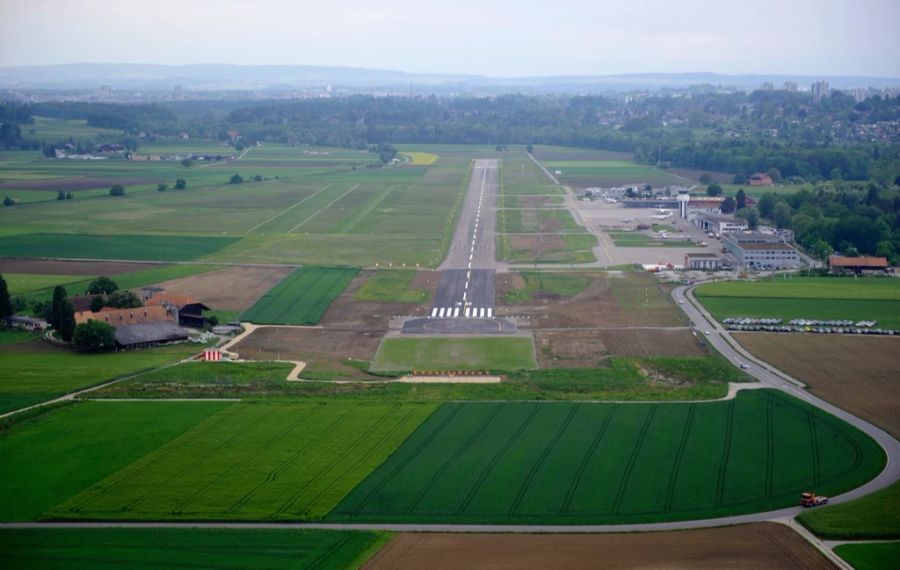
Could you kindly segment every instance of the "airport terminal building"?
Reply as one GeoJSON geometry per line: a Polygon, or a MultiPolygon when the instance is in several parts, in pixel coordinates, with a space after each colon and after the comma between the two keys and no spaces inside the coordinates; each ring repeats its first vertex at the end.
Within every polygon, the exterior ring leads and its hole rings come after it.
{"type": "Polygon", "coordinates": [[[798,251],[777,235],[762,234],[758,232],[726,234],[723,238],[723,247],[736,258],[739,265],[749,269],[783,269],[799,267],[801,260],[798,251]]]}

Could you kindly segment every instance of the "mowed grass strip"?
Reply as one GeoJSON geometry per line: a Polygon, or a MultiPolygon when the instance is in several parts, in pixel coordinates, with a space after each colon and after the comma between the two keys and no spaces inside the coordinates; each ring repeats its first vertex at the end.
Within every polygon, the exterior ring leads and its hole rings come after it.
{"type": "Polygon", "coordinates": [[[195,520],[317,520],[326,514],[356,485],[387,458],[435,408],[430,404],[363,403],[306,401],[302,403],[265,403],[241,404],[213,416],[204,423],[93,486],[50,511],[47,517],[66,519],[195,520]]]}
{"type": "Polygon", "coordinates": [[[66,406],[13,425],[0,438],[0,486],[4,500],[0,502],[0,521],[34,520],[45,511],[94,484],[146,454],[155,450],[212,415],[227,409],[232,404],[227,402],[88,402],[66,406]]]}
{"type": "Polygon", "coordinates": [[[428,338],[401,337],[384,339],[373,360],[372,371],[447,370],[520,370],[537,368],[534,352],[533,340],[529,337],[474,337],[456,338],[452,337],[428,338]]]}
{"type": "Polygon", "coordinates": [[[812,488],[829,495],[855,487],[876,475],[884,464],[884,453],[871,439],[835,418],[786,395],[770,390],[742,391],[736,400],[702,404],[446,403],[377,470],[342,501],[329,518],[336,521],[545,524],[614,524],[709,518],[767,510],[796,504],[802,491],[812,488]]]}
{"type": "Polygon", "coordinates": [[[355,268],[341,268],[308,266],[299,268],[280,282],[241,315],[241,319],[260,324],[279,324],[312,325],[317,324],[331,304],[349,284],[359,271],[355,268]]]}
{"type": "Polygon", "coordinates": [[[856,570],[890,570],[897,567],[897,561],[900,556],[900,542],[890,542],[888,543],[842,544],[834,548],[834,552],[850,564],[856,570]]]}
{"type": "Polygon", "coordinates": [[[415,289],[411,287],[412,283],[416,276],[416,270],[408,269],[380,270],[370,277],[354,295],[353,299],[359,301],[424,303],[430,299],[430,292],[426,289],[415,289]]]}
{"type": "Polygon", "coordinates": [[[132,260],[185,261],[205,256],[234,243],[238,238],[197,236],[193,237],[146,235],[102,235],[35,233],[29,234],[8,235],[0,237],[0,257],[27,258],[56,258],[132,260]]]}
{"type": "Polygon", "coordinates": [[[708,310],[719,320],[729,317],[756,317],[781,318],[786,322],[795,318],[825,320],[838,319],[861,320],[876,320],[881,327],[900,328],[900,282],[890,278],[818,278],[794,277],[762,282],[722,282],[706,284],[697,288],[695,294],[708,310]]]}
{"type": "Polygon", "coordinates": [[[185,567],[208,568],[281,569],[307,568],[338,569],[353,567],[367,558],[366,554],[388,538],[385,533],[341,531],[249,529],[201,529],[197,528],[161,529],[94,528],[88,529],[0,529],[0,566],[9,569],[19,568],[42,569],[116,567],[157,569],[185,567]]]}
{"type": "Polygon", "coordinates": [[[796,518],[800,523],[822,538],[841,540],[868,539],[900,539],[900,482],[896,482],[887,488],[862,498],[847,503],[819,508],[802,513],[796,518]]]}

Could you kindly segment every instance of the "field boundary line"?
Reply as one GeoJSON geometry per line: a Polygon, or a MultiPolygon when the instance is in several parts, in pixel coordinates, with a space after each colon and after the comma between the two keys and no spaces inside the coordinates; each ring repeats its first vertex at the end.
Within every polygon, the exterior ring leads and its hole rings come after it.
{"type": "Polygon", "coordinates": [[[817,487],[820,485],[820,458],[815,414],[812,409],[807,412],[807,418],[809,423],[810,439],[813,463],[813,474],[814,482],[817,487]]]}
{"type": "Polygon", "coordinates": [[[370,433],[380,428],[383,423],[387,421],[394,411],[396,406],[389,408],[372,424],[345,450],[344,454],[339,456],[326,465],[313,476],[308,479],[304,484],[291,495],[291,497],[266,518],[270,520],[284,513],[299,499],[302,494],[321,478],[324,474],[328,473],[338,464],[352,451],[356,449],[360,444],[366,440],[370,433]]]}
{"type": "Polygon", "coordinates": [[[302,199],[293,205],[284,210],[275,214],[269,218],[250,229],[245,232],[247,235],[260,227],[270,222],[310,199],[330,188],[334,184],[329,184],[310,195],[302,199]]]}
{"type": "MultiPolygon", "coordinates": [[[[358,514],[378,491],[381,488],[396,476],[401,471],[427,447],[459,413],[465,407],[468,402],[464,402],[459,405],[453,406],[453,410],[431,431],[414,451],[404,460],[398,465],[368,493],[361,503],[352,512],[352,514],[358,514]]],[[[427,418],[423,424],[427,422],[431,418],[427,418]]],[[[439,407],[434,413],[435,413],[441,408],[439,407]]]]}
{"type": "Polygon", "coordinates": [[[773,399],[771,395],[767,395],[766,402],[766,467],[764,488],[765,496],[768,497],[772,495],[774,472],[774,462],[775,446],[774,439],[775,435],[774,430],[774,420],[773,399]]]}
{"type": "Polygon", "coordinates": [[[407,513],[413,512],[428,493],[450,464],[463,454],[487,428],[493,421],[505,405],[503,404],[497,404],[493,409],[472,433],[468,439],[451,455],[446,459],[434,473],[425,486],[418,494],[413,503],[406,508],[407,513]]]}
{"type": "Polygon", "coordinates": [[[530,425],[540,408],[534,404],[530,413],[487,464],[479,475],[474,484],[470,489],[463,501],[457,509],[456,513],[461,513],[467,510],[478,491],[497,464],[518,440],[524,432],[530,425]]]}
{"type": "MultiPolygon", "coordinates": [[[[330,433],[332,428],[337,425],[351,412],[352,408],[348,408],[344,413],[340,415],[328,425],[323,427],[321,431],[292,455],[285,459],[278,465],[269,471],[266,477],[234,503],[221,514],[228,515],[243,507],[255,497],[266,484],[276,479],[280,473],[294,464],[307,450],[316,445],[325,437],[330,433]]],[[[324,402],[321,406],[327,406],[324,402]]]]}
{"type": "Polygon", "coordinates": [[[625,494],[627,491],[629,481],[633,470],[645,440],[651,424],[659,407],[655,405],[650,409],[638,435],[638,439],[634,447],[630,456],[624,472],[620,481],[620,485],[612,506],[612,513],[618,514],[625,494]]]}
{"type": "Polygon", "coordinates": [[[344,193],[340,196],[322,208],[318,210],[308,217],[286,232],[288,233],[292,233],[298,228],[316,216],[323,211],[329,208],[334,204],[340,200],[361,185],[357,183],[344,193]]]}
{"type": "Polygon", "coordinates": [[[601,426],[579,464],[575,476],[571,482],[563,503],[560,508],[560,512],[566,512],[569,508],[588,464],[599,446],[613,417],[619,409],[618,405],[613,405],[610,410],[606,415],[601,426]]]}

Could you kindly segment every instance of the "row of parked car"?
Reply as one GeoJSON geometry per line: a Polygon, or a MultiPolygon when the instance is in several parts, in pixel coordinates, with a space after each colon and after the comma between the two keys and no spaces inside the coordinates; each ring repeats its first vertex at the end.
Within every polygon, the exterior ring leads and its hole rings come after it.
{"type": "MultiPolygon", "coordinates": [[[[867,327],[873,327],[877,325],[877,321],[871,320],[863,320],[859,321],[847,320],[821,320],[799,319],[793,319],[787,323],[792,326],[809,327],[854,327],[858,328],[867,327]]],[[[726,325],[781,325],[784,319],[776,318],[756,318],[734,317],[723,318],[722,323],[726,325]]]]}
{"type": "Polygon", "coordinates": [[[900,331],[896,331],[892,329],[877,328],[862,326],[814,326],[780,325],[740,324],[732,323],[723,323],[728,330],[739,331],[780,332],[802,333],[807,332],[830,334],[848,334],[871,335],[900,335],[900,331]]]}

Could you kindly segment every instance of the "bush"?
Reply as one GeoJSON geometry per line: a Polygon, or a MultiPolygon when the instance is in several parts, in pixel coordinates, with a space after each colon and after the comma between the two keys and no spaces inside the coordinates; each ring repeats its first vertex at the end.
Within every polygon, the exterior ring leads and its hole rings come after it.
{"type": "Polygon", "coordinates": [[[142,303],[139,297],[133,293],[127,290],[118,290],[109,295],[106,302],[107,306],[115,308],[134,308],[141,307],[142,303]]]}
{"type": "Polygon", "coordinates": [[[239,184],[243,183],[243,179],[239,174],[235,174],[230,178],[229,183],[232,184],[239,184]]]}
{"type": "Polygon", "coordinates": [[[3,201],[3,205],[8,207],[16,204],[15,200],[7,196],[3,201]]]}
{"type": "Polygon", "coordinates": [[[116,184],[111,187],[109,193],[110,196],[125,196],[125,189],[122,185],[116,184]]]}
{"type": "Polygon", "coordinates": [[[186,188],[187,187],[187,183],[185,179],[180,178],[176,180],[175,185],[175,189],[178,190],[182,190],[186,188]]]}
{"type": "Polygon", "coordinates": [[[65,192],[61,191],[59,191],[56,199],[59,201],[65,200],[66,198],[65,192]]]}
{"type": "Polygon", "coordinates": [[[91,282],[87,289],[87,293],[92,295],[101,294],[110,294],[118,290],[119,288],[115,281],[110,278],[105,276],[101,276],[91,282]]]}
{"type": "Polygon", "coordinates": [[[93,352],[111,350],[115,348],[115,328],[107,323],[95,320],[93,320],[78,325],[75,329],[73,338],[75,346],[80,350],[93,352]]]}
{"type": "Polygon", "coordinates": [[[157,186],[157,191],[162,192],[166,191],[168,188],[168,184],[160,183],[157,186]]]}

